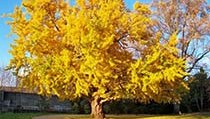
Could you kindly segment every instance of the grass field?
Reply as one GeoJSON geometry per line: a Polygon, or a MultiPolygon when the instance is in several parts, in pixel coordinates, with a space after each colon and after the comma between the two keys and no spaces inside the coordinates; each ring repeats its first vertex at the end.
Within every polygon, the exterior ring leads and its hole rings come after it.
{"type": "Polygon", "coordinates": [[[38,113],[0,113],[0,119],[32,119],[32,117],[43,115],[44,114],[38,113]]]}
{"type": "MultiPolygon", "coordinates": [[[[107,119],[210,119],[210,112],[205,112],[207,113],[200,113],[184,114],[179,116],[177,115],[107,115],[107,119]]],[[[34,113],[4,113],[0,114],[0,119],[32,119],[89,119],[89,115],[71,115],[63,114],[65,115],[59,114],[51,114],[53,115],[48,114],[34,113]]]]}

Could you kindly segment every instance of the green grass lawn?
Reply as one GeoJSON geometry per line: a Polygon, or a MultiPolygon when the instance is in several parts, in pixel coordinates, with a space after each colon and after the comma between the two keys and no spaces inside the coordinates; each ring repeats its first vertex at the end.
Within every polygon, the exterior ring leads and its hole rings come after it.
{"type": "MultiPolygon", "coordinates": [[[[63,114],[65,115],[59,114],[55,114],[49,115],[51,114],[35,113],[0,113],[0,119],[32,119],[89,119],[89,115],[71,115],[63,114]],[[45,116],[42,116],[43,115],[45,116]]],[[[210,119],[210,112],[205,112],[207,113],[200,113],[184,114],[179,116],[177,115],[107,115],[107,119],[210,119]]]]}
{"type": "Polygon", "coordinates": [[[43,115],[44,114],[38,113],[0,113],[0,119],[32,119],[32,117],[43,115]]]}

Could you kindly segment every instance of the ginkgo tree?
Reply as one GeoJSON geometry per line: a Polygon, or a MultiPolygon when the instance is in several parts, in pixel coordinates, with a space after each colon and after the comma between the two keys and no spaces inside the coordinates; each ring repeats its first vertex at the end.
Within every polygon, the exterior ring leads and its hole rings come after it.
{"type": "Polygon", "coordinates": [[[185,60],[178,56],[176,33],[172,35],[167,42],[161,42],[161,35],[158,33],[153,35],[150,29],[154,22],[150,19],[151,12],[147,6],[136,2],[132,11],[128,10],[122,0],[76,0],[76,4],[70,5],[66,0],[23,0],[21,6],[15,8],[14,13],[9,16],[13,19],[9,23],[13,32],[16,36],[12,45],[10,52],[13,56],[10,62],[9,68],[15,71],[20,83],[21,87],[26,88],[47,96],[56,95],[61,99],[67,99],[72,100],[81,97],[85,97],[89,99],[91,107],[91,116],[96,119],[104,119],[103,108],[103,102],[120,99],[134,99],[143,102],[155,101],[158,102],[172,102],[180,100],[180,94],[176,89],[187,88],[187,86],[182,78],[185,74],[185,60]]]}

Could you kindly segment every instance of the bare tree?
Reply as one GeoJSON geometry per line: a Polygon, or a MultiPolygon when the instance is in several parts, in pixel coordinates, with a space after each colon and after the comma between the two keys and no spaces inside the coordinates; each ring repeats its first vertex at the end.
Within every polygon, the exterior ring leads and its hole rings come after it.
{"type": "MultiPolygon", "coordinates": [[[[179,56],[186,59],[188,62],[187,67],[188,65],[187,72],[193,74],[193,72],[201,68],[199,67],[204,67],[204,65],[206,58],[210,56],[210,36],[210,8],[208,4],[205,0],[153,0],[152,4],[153,14],[152,18],[156,21],[155,24],[156,24],[154,28],[153,29],[154,33],[159,32],[163,35],[162,42],[167,42],[168,36],[169,36],[174,33],[177,33],[178,37],[178,47],[180,54],[179,56]]],[[[175,104],[174,106],[174,110],[175,114],[180,112],[179,104],[175,104]]],[[[183,81],[184,79],[186,77],[183,77],[183,81]]]]}
{"type": "Polygon", "coordinates": [[[209,55],[210,49],[210,45],[209,47],[210,41],[210,8],[206,1],[204,0],[154,0],[152,4],[153,13],[153,17],[156,21],[156,27],[154,28],[154,32],[160,32],[164,35],[163,40],[165,43],[167,38],[171,34],[175,32],[178,34],[179,38],[179,43],[177,47],[179,48],[180,52],[180,57],[186,58],[188,62],[188,67],[187,71],[190,73],[195,69],[199,69],[203,59],[207,56],[209,55]]]}
{"type": "Polygon", "coordinates": [[[9,70],[5,70],[5,67],[3,66],[1,67],[0,68],[0,87],[6,87],[4,86],[12,87],[17,86],[16,80],[11,71],[9,70]]]}

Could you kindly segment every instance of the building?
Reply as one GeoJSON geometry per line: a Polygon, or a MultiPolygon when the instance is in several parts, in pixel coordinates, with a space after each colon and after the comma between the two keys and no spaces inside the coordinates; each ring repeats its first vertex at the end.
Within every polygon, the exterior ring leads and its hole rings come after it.
{"type": "Polygon", "coordinates": [[[4,112],[11,111],[15,112],[22,111],[40,111],[59,112],[71,112],[72,102],[68,101],[61,101],[55,96],[49,98],[41,96],[33,92],[29,92],[25,90],[21,90],[15,87],[0,87],[0,112],[4,112]]]}

